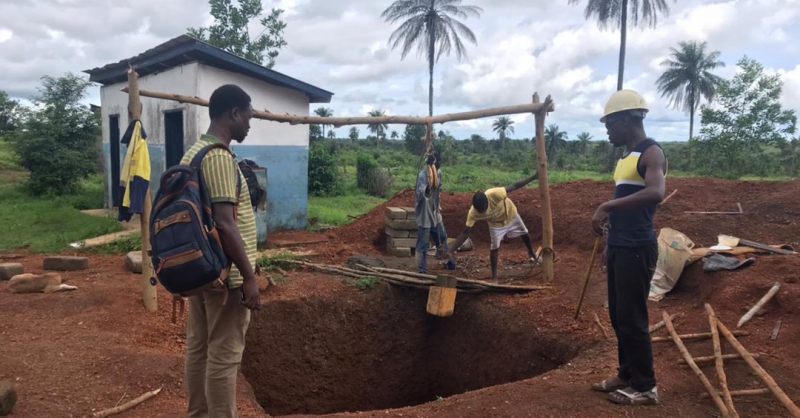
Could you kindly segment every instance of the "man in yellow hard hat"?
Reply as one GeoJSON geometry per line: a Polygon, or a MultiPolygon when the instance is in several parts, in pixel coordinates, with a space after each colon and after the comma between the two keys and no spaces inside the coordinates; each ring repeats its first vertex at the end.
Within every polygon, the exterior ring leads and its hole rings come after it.
{"type": "Polygon", "coordinates": [[[666,158],[660,144],[646,136],[643,121],[649,109],[642,95],[632,90],[619,90],[608,99],[601,122],[605,124],[610,142],[616,147],[624,146],[626,150],[616,167],[614,177],[616,186],[613,199],[600,205],[592,218],[591,226],[594,234],[602,236],[607,226],[608,230],[606,257],[607,266],[609,315],[618,341],[619,368],[617,376],[592,385],[592,389],[608,393],[608,399],[614,403],[626,405],[655,405],[659,403],[654,370],[647,304],[650,286],[658,257],[658,247],[653,220],[658,204],[663,200],[665,192],[666,158]]]}

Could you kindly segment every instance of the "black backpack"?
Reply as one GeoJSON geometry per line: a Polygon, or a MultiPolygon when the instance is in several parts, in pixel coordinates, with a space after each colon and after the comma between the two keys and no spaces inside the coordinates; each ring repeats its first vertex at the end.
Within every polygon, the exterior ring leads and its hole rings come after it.
{"type": "Polygon", "coordinates": [[[262,168],[251,160],[244,159],[238,163],[240,169],[248,187],[250,195],[251,205],[255,208],[261,201],[265,192],[259,186],[257,177],[252,168],[262,168]]]}
{"type": "MultiPolygon", "coordinates": [[[[230,151],[224,144],[212,144],[200,150],[188,165],[177,165],[170,168],[161,176],[160,187],[153,202],[151,217],[149,221],[151,250],[150,254],[155,276],[162,285],[172,294],[186,296],[197,294],[208,288],[225,288],[232,263],[223,250],[218,232],[212,217],[212,208],[201,170],[202,160],[211,149],[220,148],[230,151]]],[[[241,180],[237,174],[237,196],[241,185],[241,180]]]]}

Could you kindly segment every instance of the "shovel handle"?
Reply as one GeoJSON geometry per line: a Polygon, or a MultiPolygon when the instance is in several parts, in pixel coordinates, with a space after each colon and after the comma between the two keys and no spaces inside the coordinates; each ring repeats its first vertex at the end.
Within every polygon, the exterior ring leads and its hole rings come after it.
{"type": "Polygon", "coordinates": [[[590,260],[587,270],[583,287],[577,307],[575,314],[574,319],[578,319],[583,302],[587,291],[591,273],[594,263],[599,247],[601,237],[597,237],[595,241],[590,260]]]}

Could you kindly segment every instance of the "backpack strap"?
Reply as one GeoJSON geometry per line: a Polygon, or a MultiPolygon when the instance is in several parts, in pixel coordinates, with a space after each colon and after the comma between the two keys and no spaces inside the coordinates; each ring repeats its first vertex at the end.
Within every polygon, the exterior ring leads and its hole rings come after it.
{"type": "MultiPolygon", "coordinates": [[[[189,165],[194,169],[198,171],[202,175],[202,161],[209,152],[214,149],[220,148],[226,150],[233,157],[235,162],[235,156],[228,146],[224,144],[220,143],[214,143],[206,146],[199,151],[192,159],[189,165]]],[[[239,173],[238,163],[237,168],[236,176],[237,180],[236,193],[236,198],[238,202],[238,200],[241,193],[241,177],[239,173]]]]}

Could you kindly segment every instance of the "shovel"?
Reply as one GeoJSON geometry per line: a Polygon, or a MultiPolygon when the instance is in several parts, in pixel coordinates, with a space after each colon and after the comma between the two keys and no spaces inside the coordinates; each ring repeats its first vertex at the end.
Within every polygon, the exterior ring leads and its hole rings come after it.
{"type": "Polygon", "coordinates": [[[579,316],[581,309],[588,287],[592,269],[598,250],[601,238],[602,237],[597,237],[595,241],[590,260],[587,270],[583,287],[574,317],[577,320],[579,316]]]}
{"type": "Polygon", "coordinates": [[[762,244],[733,236],[727,235],[718,235],[718,241],[720,245],[727,246],[734,248],[740,245],[758,249],[772,253],[786,255],[794,254],[794,252],[789,250],[781,249],[768,245],[762,244]]]}

